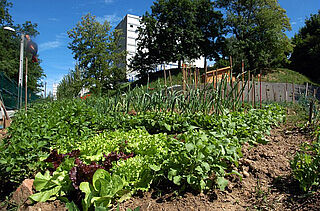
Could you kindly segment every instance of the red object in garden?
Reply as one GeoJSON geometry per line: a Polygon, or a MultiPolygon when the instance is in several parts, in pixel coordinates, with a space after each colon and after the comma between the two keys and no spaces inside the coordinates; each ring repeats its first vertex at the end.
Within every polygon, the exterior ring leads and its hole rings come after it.
{"type": "Polygon", "coordinates": [[[91,95],[89,94],[86,95],[82,97],[79,98],[82,99],[87,100],[85,99],[91,95]]]}

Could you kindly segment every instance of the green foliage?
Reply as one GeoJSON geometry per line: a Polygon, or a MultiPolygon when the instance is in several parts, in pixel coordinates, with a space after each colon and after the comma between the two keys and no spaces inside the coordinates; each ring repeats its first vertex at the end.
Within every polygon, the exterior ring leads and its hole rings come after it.
{"type": "Polygon", "coordinates": [[[284,9],[280,7],[278,1],[274,0],[261,0],[251,1],[247,0],[241,1],[221,0],[216,1],[217,5],[225,10],[227,15],[226,20],[228,26],[233,36],[228,39],[226,50],[224,54],[225,57],[232,56],[237,70],[240,70],[242,58],[245,61],[246,69],[255,70],[262,68],[267,68],[276,66],[284,63],[292,49],[290,41],[285,34],[285,30],[291,30],[289,20],[284,9]]]}
{"type": "Polygon", "coordinates": [[[76,65],[75,68],[75,70],[71,70],[68,75],[64,76],[62,80],[60,82],[57,89],[57,99],[70,98],[78,97],[79,93],[83,87],[82,71],[80,69],[78,65],[76,65]]]}
{"type": "Polygon", "coordinates": [[[46,172],[43,176],[40,172],[36,174],[34,182],[34,186],[37,192],[39,193],[36,193],[30,196],[30,199],[37,202],[44,202],[48,200],[53,200],[58,199],[56,198],[61,199],[61,197],[65,196],[71,188],[71,181],[69,178],[68,172],[64,171],[59,172],[55,171],[52,176],[50,176],[50,172],[46,170],[46,172]]]}
{"type": "MultiPolygon", "coordinates": [[[[37,30],[37,24],[34,24],[29,21],[27,21],[21,25],[14,25],[12,18],[9,12],[9,8],[13,5],[6,0],[1,0],[0,3],[0,71],[5,72],[8,77],[14,81],[18,81],[19,73],[18,74],[19,66],[20,42],[21,32],[29,35],[33,37],[37,36],[39,33],[37,30]],[[2,28],[6,26],[9,26],[15,29],[17,32],[8,31],[2,28]]],[[[45,76],[44,72],[39,63],[33,63],[31,60],[31,56],[28,52],[24,54],[28,57],[28,87],[31,91],[36,92],[40,92],[43,85],[39,79],[45,76]]]]}
{"type": "Polygon", "coordinates": [[[220,49],[220,45],[223,26],[221,13],[214,10],[213,4],[209,1],[205,0],[199,0],[195,1],[191,0],[157,0],[151,7],[151,14],[147,13],[142,17],[141,24],[144,26],[139,28],[139,40],[137,53],[132,62],[131,67],[136,70],[140,71],[142,76],[146,74],[158,64],[174,62],[182,62],[196,59],[202,56],[209,58],[216,57],[220,49]]]}
{"type": "Polygon", "coordinates": [[[291,162],[291,166],[293,173],[294,177],[299,181],[300,186],[303,190],[304,191],[309,191],[314,187],[318,187],[320,183],[320,176],[319,178],[320,172],[320,140],[319,140],[312,143],[304,143],[301,147],[301,151],[297,153],[296,154],[294,158],[291,162]]]}
{"type": "Polygon", "coordinates": [[[18,182],[27,177],[31,177],[40,169],[44,167],[40,160],[47,157],[51,147],[64,143],[74,144],[76,142],[85,140],[92,136],[92,132],[97,126],[97,122],[96,113],[93,109],[86,106],[84,101],[78,100],[72,101],[57,101],[49,103],[36,104],[29,108],[27,113],[22,110],[15,114],[15,119],[7,132],[12,136],[9,140],[0,143],[0,161],[1,177],[6,181],[18,182]]]}
{"type": "MultiPolygon", "coordinates": [[[[300,146],[300,151],[296,153],[294,159],[290,162],[294,178],[298,181],[302,190],[306,192],[311,191],[318,188],[320,184],[320,135],[319,112],[319,104],[315,101],[314,108],[314,120],[313,118],[310,126],[313,130],[314,141],[307,141],[300,146]]],[[[308,105],[311,100],[306,99],[308,105]]],[[[309,111],[304,111],[305,113],[309,113],[309,111]]],[[[304,108],[307,106],[301,106],[304,108]]]]}
{"type": "Polygon", "coordinates": [[[292,41],[294,45],[294,49],[290,59],[292,63],[291,64],[292,68],[297,71],[306,75],[314,79],[314,81],[320,81],[320,76],[319,61],[318,59],[320,55],[320,10],[317,14],[312,14],[309,18],[305,20],[305,24],[293,38],[292,41]]]}
{"type": "Polygon", "coordinates": [[[7,25],[7,24],[11,25],[12,23],[12,18],[10,14],[9,13],[9,8],[12,7],[12,3],[7,1],[8,0],[1,0],[0,3],[0,25],[3,26],[7,25]]]}
{"type": "MultiPolygon", "coordinates": [[[[67,202],[72,200],[69,195],[75,191],[74,186],[70,186],[69,170],[78,164],[71,159],[64,159],[59,167],[52,176],[35,172],[45,172],[45,168],[53,168],[50,164],[42,162],[48,157],[48,153],[55,149],[59,153],[69,153],[75,150],[80,150],[79,158],[85,168],[92,164],[99,168],[107,159],[104,155],[122,153],[135,155],[109,163],[111,177],[104,174],[102,183],[112,191],[114,182],[118,184],[115,191],[108,193],[89,181],[81,186],[81,190],[86,193],[82,207],[96,207],[107,206],[116,199],[124,200],[137,191],[148,191],[152,184],[163,182],[169,182],[183,189],[189,187],[200,191],[214,187],[218,187],[223,190],[228,183],[224,176],[231,174],[240,174],[232,168],[238,165],[238,161],[241,156],[241,148],[243,143],[266,143],[265,136],[274,124],[283,119],[283,110],[278,106],[270,105],[260,110],[250,109],[245,111],[239,106],[218,100],[207,93],[207,98],[198,90],[185,95],[181,92],[174,92],[166,96],[163,90],[151,92],[137,88],[125,94],[119,93],[112,97],[90,97],[85,100],[76,99],[56,101],[33,105],[27,112],[21,111],[16,114],[15,119],[8,131],[11,136],[0,143],[0,177],[3,182],[10,181],[19,183],[26,177],[32,177],[36,174],[36,188],[39,192],[31,197],[36,201],[42,201],[54,198],[61,198],[67,202]],[[212,112],[212,104],[219,108],[216,113],[212,112]]],[[[68,206],[75,208],[70,201],[68,206]]]]}
{"type": "Polygon", "coordinates": [[[316,85],[318,84],[313,83],[308,77],[297,72],[289,69],[283,68],[277,68],[270,71],[264,75],[262,77],[262,81],[270,82],[283,83],[306,84],[304,83],[307,83],[316,85]]]}
{"type": "Polygon", "coordinates": [[[100,94],[109,89],[116,88],[121,82],[125,81],[126,76],[124,67],[119,66],[125,62],[126,51],[119,51],[120,45],[120,38],[121,32],[117,30],[111,31],[110,25],[106,20],[102,25],[94,17],[88,14],[81,18],[81,21],[72,29],[67,33],[72,40],[68,47],[72,50],[74,57],[79,63],[79,68],[83,70],[83,78],[86,86],[94,93],[100,94]]]}
{"type": "Polygon", "coordinates": [[[119,197],[125,194],[127,192],[122,191],[123,185],[123,181],[119,175],[111,174],[103,169],[99,169],[94,173],[93,178],[92,185],[88,182],[82,182],[80,185],[80,190],[85,193],[85,197],[83,201],[83,210],[86,211],[93,205],[97,208],[98,207],[108,207],[112,204],[112,199],[119,197]]]}

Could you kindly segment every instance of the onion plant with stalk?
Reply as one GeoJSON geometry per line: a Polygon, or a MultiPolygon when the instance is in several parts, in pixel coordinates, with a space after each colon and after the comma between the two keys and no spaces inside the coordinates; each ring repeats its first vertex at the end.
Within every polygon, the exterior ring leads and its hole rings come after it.
{"type": "MultiPolygon", "coordinates": [[[[181,90],[167,89],[159,83],[157,85],[153,90],[149,90],[148,87],[137,87],[130,89],[125,93],[118,92],[116,95],[103,98],[99,102],[95,101],[95,106],[99,111],[99,113],[106,114],[114,112],[120,112],[127,113],[132,110],[136,112],[160,111],[184,113],[189,113],[201,112],[207,114],[211,114],[218,115],[222,113],[227,109],[231,111],[236,111],[240,109],[242,105],[242,96],[245,94],[244,91],[247,86],[247,80],[243,82],[241,80],[242,75],[239,75],[233,82],[231,77],[226,75],[217,83],[206,84],[208,86],[195,86],[195,83],[186,86],[186,91],[181,90]],[[242,87],[239,91],[238,87],[242,87]]],[[[252,90],[252,86],[248,86],[248,90],[252,90]]]]}

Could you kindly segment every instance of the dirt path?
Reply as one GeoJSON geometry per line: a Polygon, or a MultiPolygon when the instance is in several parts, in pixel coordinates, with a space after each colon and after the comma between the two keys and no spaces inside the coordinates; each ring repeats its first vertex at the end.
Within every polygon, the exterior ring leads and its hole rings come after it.
{"type": "Polygon", "coordinates": [[[207,194],[197,194],[187,193],[182,196],[177,197],[172,193],[161,196],[155,196],[151,193],[146,193],[139,197],[136,196],[120,205],[121,210],[125,210],[125,208],[133,208],[140,206],[141,210],[238,210],[316,210],[320,210],[320,194],[315,194],[312,196],[305,196],[299,192],[298,186],[292,178],[289,161],[290,161],[302,142],[310,140],[308,136],[298,129],[288,126],[282,126],[279,128],[273,129],[269,138],[270,142],[265,145],[258,145],[254,147],[247,145],[243,146],[243,158],[241,159],[239,168],[242,172],[244,176],[241,182],[238,178],[228,178],[232,181],[225,192],[217,191],[207,194]]]}

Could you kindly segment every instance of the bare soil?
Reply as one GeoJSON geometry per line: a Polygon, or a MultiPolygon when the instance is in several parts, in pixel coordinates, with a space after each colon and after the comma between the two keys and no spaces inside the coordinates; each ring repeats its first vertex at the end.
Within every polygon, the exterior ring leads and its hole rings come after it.
{"type": "Polygon", "coordinates": [[[320,191],[311,195],[305,195],[301,192],[297,183],[292,177],[289,160],[291,160],[302,142],[310,141],[310,137],[303,131],[289,125],[282,125],[281,127],[273,129],[269,138],[270,142],[266,145],[260,144],[256,146],[245,145],[243,148],[243,157],[240,162],[239,170],[244,176],[242,180],[236,177],[229,177],[230,183],[226,191],[215,190],[205,194],[188,192],[178,195],[174,192],[159,194],[159,191],[152,191],[142,194],[136,196],[127,201],[120,204],[120,210],[133,209],[139,206],[141,210],[212,210],[282,210],[320,210],[320,191]]]}

